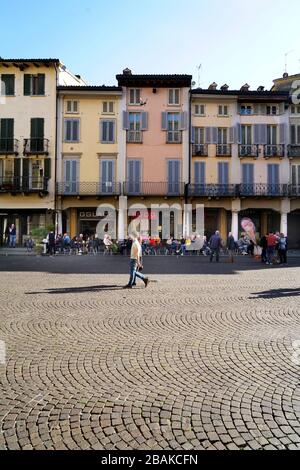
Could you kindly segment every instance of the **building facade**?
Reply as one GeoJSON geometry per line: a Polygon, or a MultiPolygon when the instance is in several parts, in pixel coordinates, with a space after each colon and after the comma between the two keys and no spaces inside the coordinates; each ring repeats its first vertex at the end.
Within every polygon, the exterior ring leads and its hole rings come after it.
{"type": "Polygon", "coordinates": [[[16,224],[17,240],[18,244],[23,244],[25,239],[34,227],[45,227],[54,225],[55,205],[56,147],[57,143],[56,128],[57,93],[60,77],[74,83],[83,82],[68,72],[58,59],[4,59],[0,58],[0,81],[1,85],[0,102],[0,244],[6,243],[8,227],[12,223],[16,224]]]}

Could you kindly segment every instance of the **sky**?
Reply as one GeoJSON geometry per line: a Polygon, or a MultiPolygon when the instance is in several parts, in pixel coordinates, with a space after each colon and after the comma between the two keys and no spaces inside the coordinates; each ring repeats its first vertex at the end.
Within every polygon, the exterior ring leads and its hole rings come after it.
{"type": "Polygon", "coordinates": [[[0,18],[2,18],[0,30],[0,56],[6,58],[58,58],[73,72],[82,76],[90,85],[116,85],[115,75],[127,67],[134,73],[184,73],[193,75],[195,86],[206,88],[214,81],[220,86],[227,83],[231,89],[238,89],[247,82],[253,90],[262,84],[269,90],[273,79],[282,76],[285,70],[285,53],[288,74],[300,73],[300,0],[178,0],[0,0],[0,18]]]}

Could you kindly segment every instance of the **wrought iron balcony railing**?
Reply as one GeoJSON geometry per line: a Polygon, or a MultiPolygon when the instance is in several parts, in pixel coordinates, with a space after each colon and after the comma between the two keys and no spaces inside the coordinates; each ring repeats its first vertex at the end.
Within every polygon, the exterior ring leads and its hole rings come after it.
{"type": "Polygon", "coordinates": [[[300,184],[296,185],[297,184],[291,184],[289,188],[289,195],[292,197],[300,197],[300,184]]]}
{"type": "Polygon", "coordinates": [[[219,156],[231,156],[231,145],[229,144],[217,144],[216,147],[216,155],[219,156]]]}
{"type": "Polygon", "coordinates": [[[195,156],[208,156],[208,145],[206,144],[193,144],[192,149],[192,155],[195,156]]]}
{"type": "Polygon", "coordinates": [[[143,134],[142,131],[133,131],[129,130],[128,132],[127,130],[127,143],[142,143],[143,139],[142,138],[143,134]]]}
{"type": "Polygon", "coordinates": [[[184,196],[184,183],[180,182],[150,182],[132,181],[128,181],[124,183],[123,191],[125,195],[148,196],[184,196]]]}
{"type": "Polygon", "coordinates": [[[29,154],[36,155],[48,155],[49,153],[49,139],[39,138],[32,138],[28,139],[24,139],[24,155],[31,155],[29,154]]]}
{"type": "Polygon", "coordinates": [[[42,177],[38,178],[26,177],[9,177],[11,178],[4,177],[0,177],[0,193],[33,193],[38,192],[48,193],[48,178],[42,177]]]}
{"type": "Polygon", "coordinates": [[[10,138],[0,138],[0,154],[3,155],[18,155],[18,144],[20,142],[16,139],[10,138]]]}
{"type": "Polygon", "coordinates": [[[285,148],[284,150],[284,145],[278,144],[280,145],[271,145],[267,144],[269,145],[264,145],[264,157],[268,157],[266,158],[273,157],[278,157],[283,158],[284,156],[285,148]]]}
{"type": "Polygon", "coordinates": [[[71,181],[67,182],[56,182],[56,191],[58,195],[68,196],[100,196],[119,195],[121,192],[121,184],[117,182],[86,182],[71,181]]]}
{"type": "Polygon", "coordinates": [[[253,196],[258,197],[287,197],[289,194],[289,186],[286,184],[272,184],[256,183],[251,184],[241,184],[239,188],[239,193],[241,197],[253,196]]]}
{"type": "Polygon", "coordinates": [[[239,157],[252,157],[257,158],[258,156],[258,145],[250,144],[243,144],[239,145],[239,157]]]}
{"type": "Polygon", "coordinates": [[[300,145],[289,145],[288,148],[288,157],[291,158],[296,157],[300,157],[300,145]]]}
{"type": "Polygon", "coordinates": [[[188,190],[189,197],[190,196],[213,197],[234,197],[238,196],[238,185],[234,184],[190,184],[188,190]]]}

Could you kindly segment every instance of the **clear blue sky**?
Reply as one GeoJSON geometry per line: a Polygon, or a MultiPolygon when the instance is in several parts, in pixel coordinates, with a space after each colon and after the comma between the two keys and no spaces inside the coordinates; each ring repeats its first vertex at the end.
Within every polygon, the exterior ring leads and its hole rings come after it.
{"type": "Polygon", "coordinates": [[[178,0],[0,0],[0,56],[7,58],[56,57],[65,63],[69,69],[84,76],[90,84],[115,84],[115,75],[128,66],[135,73],[190,73],[198,82],[197,65],[201,64],[200,85],[205,88],[214,80],[219,86],[227,82],[231,88],[239,87],[247,81],[253,90],[260,84],[270,88],[273,79],[281,76],[284,71],[284,53],[292,51],[287,58],[289,74],[300,72],[300,0],[178,0]]]}

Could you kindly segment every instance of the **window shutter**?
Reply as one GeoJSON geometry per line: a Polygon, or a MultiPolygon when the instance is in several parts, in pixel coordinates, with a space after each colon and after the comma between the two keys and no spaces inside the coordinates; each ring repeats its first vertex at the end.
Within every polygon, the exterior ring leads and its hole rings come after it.
{"type": "Polygon", "coordinates": [[[45,95],[45,74],[38,74],[38,94],[41,95],[45,95]]]}
{"type": "Polygon", "coordinates": [[[108,138],[109,142],[114,142],[115,138],[114,137],[115,134],[114,129],[114,123],[115,125],[114,121],[110,121],[108,124],[109,131],[109,135],[108,138]]]}
{"type": "Polygon", "coordinates": [[[296,165],[292,165],[292,185],[296,185],[297,184],[296,171],[296,167],[297,169],[296,165]]]}
{"type": "Polygon", "coordinates": [[[114,103],[113,102],[109,102],[109,112],[112,113],[114,112],[114,103]]]}
{"type": "Polygon", "coordinates": [[[297,128],[297,143],[300,144],[300,125],[298,125],[297,128]]]}
{"type": "Polygon", "coordinates": [[[260,136],[260,144],[267,144],[267,125],[265,124],[260,124],[260,132],[259,130],[260,136]]]}
{"type": "Polygon", "coordinates": [[[51,177],[51,158],[45,158],[44,163],[44,176],[45,178],[50,179],[51,177]]]}
{"type": "Polygon", "coordinates": [[[221,115],[223,114],[223,111],[222,113],[223,109],[222,105],[219,105],[218,108],[218,114],[221,115]]]}
{"type": "Polygon", "coordinates": [[[180,130],[186,130],[187,128],[187,112],[183,111],[185,112],[180,113],[180,130]]]}
{"type": "Polygon", "coordinates": [[[260,114],[260,105],[258,104],[254,104],[253,107],[253,114],[260,114]]]}
{"type": "MultiPolygon", "coordinates": [[[[124,130],[128,130],[129,128],[129,113],[125,111],[123,111],[123,128],[124,130]]],[[[134,90],[130,90],[130,92],[132,91],[134,90]]]]}
{"type": "Polygon", "coordinates": [[[241,144],[242,140],[242,131],[241,124],[237,124],[236,132],[237,134],[237,143],[241,144]]]}
{"type": "Polygon", "coordinates": [[[107,122],[103,120],[99,121],[101,122],[101,142],[105,142],[107,139],[107,122]]]}
{"type": "Polygon", "coordinates": [[[40,138],[40,139],[44,138],[44,119],[42,118],[32,118],[31,121],[31,139],[36,139],[40,138]]]}
{"type": "Polygon", "coordinates": [[[167,114],[169,113],[165,112],[162,112],[162,127],[161,125],[162,130],[167,130],[167,114]]]}
{"type": "Polygon", "coordinates": [[[284,145],[286,142],[286,127],[285,123],[281,123],[279,126],[279,144],[280,144],[284,145]]]}
{"type": "Polygon", "coordinates": [[[212,128],[210,127],[206,127],[205,130],[205,135],[206,143],[208,144],[212,143],[212,128]]]}
{"type": "Polygon", "coordinates": [[[234,127],[230,127],[229,130],[229,143],[232,144],[236,143],[236,128],[234,127]]]}
{"type": "Polygon", "coordinates": [[[226,104],[224,107],[224,115],[227,116],[228,114],[228,107],[226,104]]]}
{"type": "Polygon", "coordinates": [[[72,140],[75,141],[79,141],[79,120],[75,120],[75,118],[72,122],[73,126],[73,133],[72,140]]]}
{"type": "Polygon", "coordinates": [[[107,113],[108,112],[108,108],[106,107],[108,107],[108,103],[107,102],[103,102],[103,113],[107,113]]]}
{"type": "Polygon", "coordinates": [[[7,119],[1,119],[0,133],[0,137],[3,139],[13,139],[14,135],[14,119],[10,118],[5,118],[7,119]]]}
{"type": "Polygon", "coordinates": [[[26,96],[30,96],[31,94],[31,77],[33,77],[29,74],[24,74],[24,95],[26,96]]]}
{"type": "Polygon", "coordinates": [[[256,145],[260,144],[260,126],[259,124],[255,124],[254,127],[254,144],[256,145]]]}
{"type": "Polygon", "coordinates": [[[72,112],[72,101],[67,101],[67,112],[72,112]]]}
{"type": "Polygon", "coordinates": [[[296,127],[295,125],[291,125],[290,128],[290,134],[291,144],[296,144],[296,127]]]}
{"type": "Polygon", "coordinates": [[[30,160],[24,158],[23,161],[23,175],[21,175],[25,178],[28,178],[29,176],[29,166],[30,160]]]}
{"type": "Polygon", "coordinates": [[[69,120],[65,120],[65,141],[71,141],[71,121],[69,120]]]}
{"type": "Polygon", "coordinates": [[[169,89],[169,98],[168,102],[169,104],[173,104],[173,89],[169,89]]]}
{"type": "Polygon", "coordinates": [[[216,127],[212,127],[212,142],[213,144],[217,144],[218,142],[218,128],[216,127]]]}
{"type": "Polygon", "coordinates": [[[130,89],[130,100],[129,98],[130,104],[134,104],[135,102],[135,91],[134,89],[130,89]]]}
{"type": "Polygon", "coordinates": [[[148,129],[148,113],[146,112],[142,112],[141,115],[141,130],[143,130],[143,131],[148,129]]]}
{"type": "MultiPolygon", "coordinates": [[[[15,158],[14,161],[14,177],[16,178],[20,178],[20,167],[21,159],[19,158],[15,158]]],[[[23,166],[24,169],[24,164],[23,166]]],[[[24,163],[24,159],[23,162],[24,163]]]]}
{"type": "Polygon", "coordinates": [[[78,112],[78,101],[73,101],[73,112],[76,113],[78,112]]]}
{"type": "Polygon", "coordinates": [[[195,162],[194,167],[194,180],[195,184],[205,184],[205,162],[195,162]]]}
{"type": "Polygon", "coordinates": [[[3,75],[0,76],[1,78],[1,87],[0,92],[1,96],[5,96],[7,94],[6,87],[6,83],[5,83],[3,75]]]}

